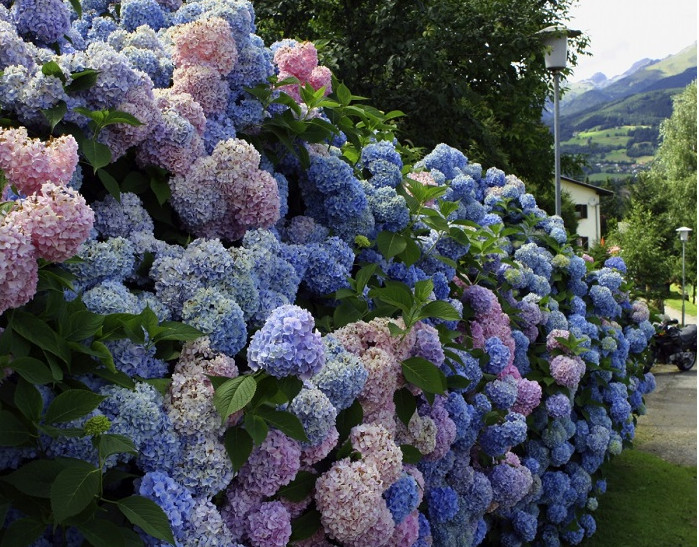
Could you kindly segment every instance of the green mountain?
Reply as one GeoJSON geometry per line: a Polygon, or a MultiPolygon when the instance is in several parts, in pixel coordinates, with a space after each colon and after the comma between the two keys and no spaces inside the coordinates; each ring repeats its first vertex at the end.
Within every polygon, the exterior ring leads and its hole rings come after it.
{"type": "MultiPolygon", "coordinates": [[[[561,148],[562,154],[585,154],[589,164],[587,175],[590,181],[600,181],[609,178],[629,178],[647,167],[652,160],[658,145],[658,132],[660,123],[672,114],[672,97],[697,78],[697,42],[674,55],[658,61],[644,59],[639,61],[624,74],[610,79],[599,73],[589,80],[572,84],[565,92],[560,105],[561,148]]],[[[542,119],[553,126],[552,112],[546,112],[542,119]]]]}

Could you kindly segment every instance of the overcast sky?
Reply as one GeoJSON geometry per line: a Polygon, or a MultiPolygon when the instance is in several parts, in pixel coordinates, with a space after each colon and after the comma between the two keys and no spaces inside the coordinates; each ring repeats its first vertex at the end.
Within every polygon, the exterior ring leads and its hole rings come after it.
{"type": "Polygon", "coordinates": [[[581,30],[589,36],[591,56],[581,56],[570,81],[585,80],[597,72],[602,72],[609,78],[623,73],[635,62],[643,58],[660,59],[680,51],[697,40],[697,0],[581,0],[572,8],[569,28],[581,30]]]}

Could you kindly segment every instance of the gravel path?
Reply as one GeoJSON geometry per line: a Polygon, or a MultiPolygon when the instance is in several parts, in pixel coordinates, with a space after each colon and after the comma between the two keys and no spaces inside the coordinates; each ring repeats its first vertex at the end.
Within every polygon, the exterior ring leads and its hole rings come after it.
{"type": "MultiPolygon", "coordinates": [[[[657,385],[656,390],[645,397],[647,411],[646,415],[639,417],[634,448],[654,454],[669,462],[684,465],[697,465],[697,366],[686,372],[680,372],[675,365],[657,364],[652,369],[657,385]]],[[[681,313],[666,307],[666,314],[681,321],[681,313]]],[[[696,324],[696,317],[685,315],[685,324],[696,324]]]]}

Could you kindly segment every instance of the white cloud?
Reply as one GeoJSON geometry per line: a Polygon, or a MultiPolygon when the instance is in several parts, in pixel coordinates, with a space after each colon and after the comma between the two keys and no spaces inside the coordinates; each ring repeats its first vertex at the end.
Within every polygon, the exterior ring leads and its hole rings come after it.
{"type": "Polygon", "coordinates": [[[610,77],[623,73],[635,62],[643,58],[660,59],[677,52],[697,41],[697,0],[581,0],[571,10],[570,28],[582,30],[590,37],[590,49],[592,56],[581,56],[570,80],[575,81],[588,78],[598,71],[610,77]]]}

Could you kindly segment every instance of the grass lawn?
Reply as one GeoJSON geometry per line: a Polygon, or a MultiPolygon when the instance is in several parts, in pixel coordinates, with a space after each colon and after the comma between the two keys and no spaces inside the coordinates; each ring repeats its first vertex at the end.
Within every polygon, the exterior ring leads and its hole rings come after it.
{"type": "MultiPolygon", "coordinates": [[[[665,305],[673,309],[681,312],[682,307],[682,303],[680,287],[677,285],[671,285],[671,298],[665,300],[665,305]]],[[[687,293],[689,297],[689,300],[685,300],[685,314],[697,317],[697,306],[692,301],[691,287],[687,286],[687,293]]]]}
{"type": "Polygon", "coordinates": [[[604,466],[608,485],[607,491],[599,500],[599,506],[594,515],[597,522],[597,533],[580,544],[586,547],[681,547],[697,545],[697,466],[686,467],[671,464],[653,455],[630,448],[604,466]]]}

